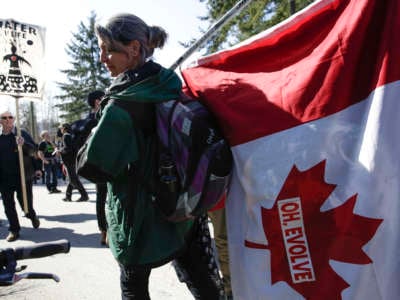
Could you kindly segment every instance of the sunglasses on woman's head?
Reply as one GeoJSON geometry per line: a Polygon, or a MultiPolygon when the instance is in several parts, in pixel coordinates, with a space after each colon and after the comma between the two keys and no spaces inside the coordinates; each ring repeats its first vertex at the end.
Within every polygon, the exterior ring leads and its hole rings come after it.
{"type": "Polygon", "coordinates": [[[11,116],[2,116],[1,119],[3,120],[12,119],[15,117],[11,116]]]}

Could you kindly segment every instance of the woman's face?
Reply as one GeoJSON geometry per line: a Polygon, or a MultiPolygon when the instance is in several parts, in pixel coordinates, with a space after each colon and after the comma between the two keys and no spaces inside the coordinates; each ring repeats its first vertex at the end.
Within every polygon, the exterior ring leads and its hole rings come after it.
{"type": "Polygon", "coordinates": [[[117,48],[99,37],[100,56],[100,60],[106,67],[110,73],[111,77],[115,77],[124,72],[128,70],[136,68],[139,62],[139,52],[138,50],[140,46],[136,40],[130,42],[128,45],[118,44],[117,48]]]}

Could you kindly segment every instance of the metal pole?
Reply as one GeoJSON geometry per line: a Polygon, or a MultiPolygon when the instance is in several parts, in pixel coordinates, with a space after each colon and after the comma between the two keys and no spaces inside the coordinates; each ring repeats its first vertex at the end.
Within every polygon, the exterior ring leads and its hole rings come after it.
{"type": "Polygon", "coordinates": [[[224,25],[233,17],[238,13],[244,9],[252,0],[242,0],[237,2],[235,6],[233,7],[213,25],[207,32],[188,49],[175,63],[171,65],[170,69],[174,70],[180,65],[192,54],[208,40],[224,25]]]}
{"type": "Polygon", "coordinates": [[[33,101],[30,101],[30,132],[32,136],[34,141],[36,142],[37,141],[36,126],[36,121],[34,109],[34,105],[33,101]]]}
{"type": "MultiPolygon", "coordinates": [[[[17,143],[18,147],[19,161],[20,169],[21,187],[23,199],[23,209],[25,214],[29,214],[28,213],[27,192],[26,191],[25,171],[23,157],[23,153],[22,146],[17,143]]],[[[21,98],[21,96],[14,96],[16,101],[16,114],[17,134],[17,139],[21,139],[21,132],[19,114],[19,98],[21,98]]]]}

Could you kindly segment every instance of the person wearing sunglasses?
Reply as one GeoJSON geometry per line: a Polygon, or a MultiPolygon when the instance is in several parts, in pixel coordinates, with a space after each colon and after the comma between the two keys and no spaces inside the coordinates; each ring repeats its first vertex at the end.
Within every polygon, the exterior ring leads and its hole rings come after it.
{"type": "Polygon", "coordinates": [[[15,205],[14,194],[16,192],[17,199],[22,209],[24,205],[23,202],[18,151],[18,145],[22,145],[25,176],[28,211],[25,216],[31,220],[32,225],[35,229],[40,226],[40,222],[33,207],[33,203],[32,184],[34,176],[40,174],[40,170],[35,170],[33,162],[33,156],[37,148],[33,139],[27,131],[21,129],[21,136],[17,137],[16,129],[14,125],[14,117],[8,110],[0,114],[0,123],[2,127],[2,131],[0,135],[0,191],[3,201],[4,208],[6,216],[9,222],[9,233],[6,239],[9,243],[19,238],[21,229],[15,205]]]}

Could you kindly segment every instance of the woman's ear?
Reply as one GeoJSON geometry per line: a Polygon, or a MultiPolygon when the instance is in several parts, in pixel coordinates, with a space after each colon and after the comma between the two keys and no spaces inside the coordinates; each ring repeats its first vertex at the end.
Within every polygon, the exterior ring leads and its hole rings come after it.
{"type": "Polygon", "coordinates": [[[131,55],[135,56],[135,57],[140,55],[140,45],[139,41],[135,40],[134,40],[129,43],[130,51],[131,55]]]}

